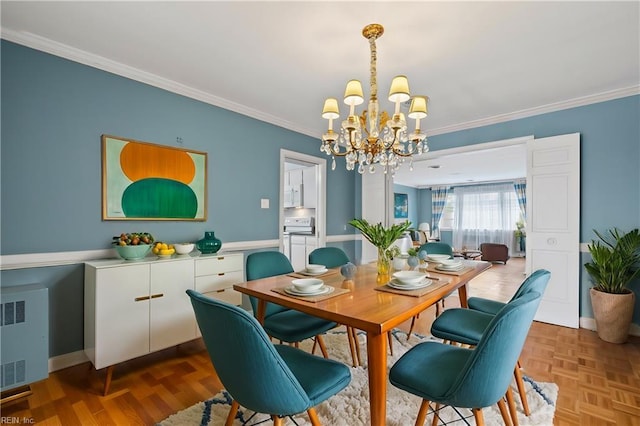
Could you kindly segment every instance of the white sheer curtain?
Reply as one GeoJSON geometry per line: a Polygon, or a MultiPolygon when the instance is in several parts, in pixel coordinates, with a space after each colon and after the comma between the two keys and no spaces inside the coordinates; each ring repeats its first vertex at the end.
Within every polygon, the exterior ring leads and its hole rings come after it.
{"type": "Polygon", "coordinates": [[[517,197],[512,183],[463,186],[454,188],[455,202],[455,215],[453,235],[453,243],[456,248],[478,249],[481,243],[487,242],[506,244],[511,254],[514,243],[514,232],[516,228],[516,223],[521,217],[517,197]]]}

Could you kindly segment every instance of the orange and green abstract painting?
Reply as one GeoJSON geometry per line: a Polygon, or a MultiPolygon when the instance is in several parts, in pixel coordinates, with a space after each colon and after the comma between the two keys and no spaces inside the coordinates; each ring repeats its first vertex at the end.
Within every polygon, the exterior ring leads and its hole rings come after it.
{"type": "Polygon", "coordinates": [[[114,136],[102,135],[103,172],[102,180],[103,188],[103,220],[191,220],[202,221],[206,220],[206,177],[207,157],[206,153],[119,138],[114,136]]]}

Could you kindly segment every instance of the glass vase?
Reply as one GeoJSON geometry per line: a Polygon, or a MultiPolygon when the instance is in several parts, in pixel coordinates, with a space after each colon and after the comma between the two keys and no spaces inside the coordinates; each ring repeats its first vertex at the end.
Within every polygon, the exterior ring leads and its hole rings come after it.
{"type": "Polygon", "coordinates": [[[377,279],[378,283],[385,283],[385,284],[389,281],[389,277],[391,266],[391,259],[386,249],[378,248],[377,271],[377,279]]]}

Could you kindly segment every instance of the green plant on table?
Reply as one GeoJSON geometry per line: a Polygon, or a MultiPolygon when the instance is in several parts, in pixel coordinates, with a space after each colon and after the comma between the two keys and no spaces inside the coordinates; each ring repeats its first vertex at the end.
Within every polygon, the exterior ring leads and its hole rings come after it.
{"type": "Polygon", "coordinates": [[[348,223],[360,231],[365,238],[378,249],[378,275],[384,276],[389,274],[390,262],[393,252],[392,244],[402,236],[411,226],[411,222],[407,221],[401,224],[394,224],[387,228],[382,225],[382,223],[370,224],[367,220],[355,218],[348,223]]]}

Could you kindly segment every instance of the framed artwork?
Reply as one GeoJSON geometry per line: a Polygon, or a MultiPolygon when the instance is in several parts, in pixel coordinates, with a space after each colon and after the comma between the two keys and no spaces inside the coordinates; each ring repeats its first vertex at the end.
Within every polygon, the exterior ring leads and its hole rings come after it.
{"type": "Polygon", "coordinates": [[[394,219],[408,219],[408,195],[401,193],[394,193],[394,219]]]}
{"type": "Polygon", "coordinates": [[[206,221],[207,217],[207,153],[138,141],[102,134],[102,220],[169,220],[206,221]]]}

